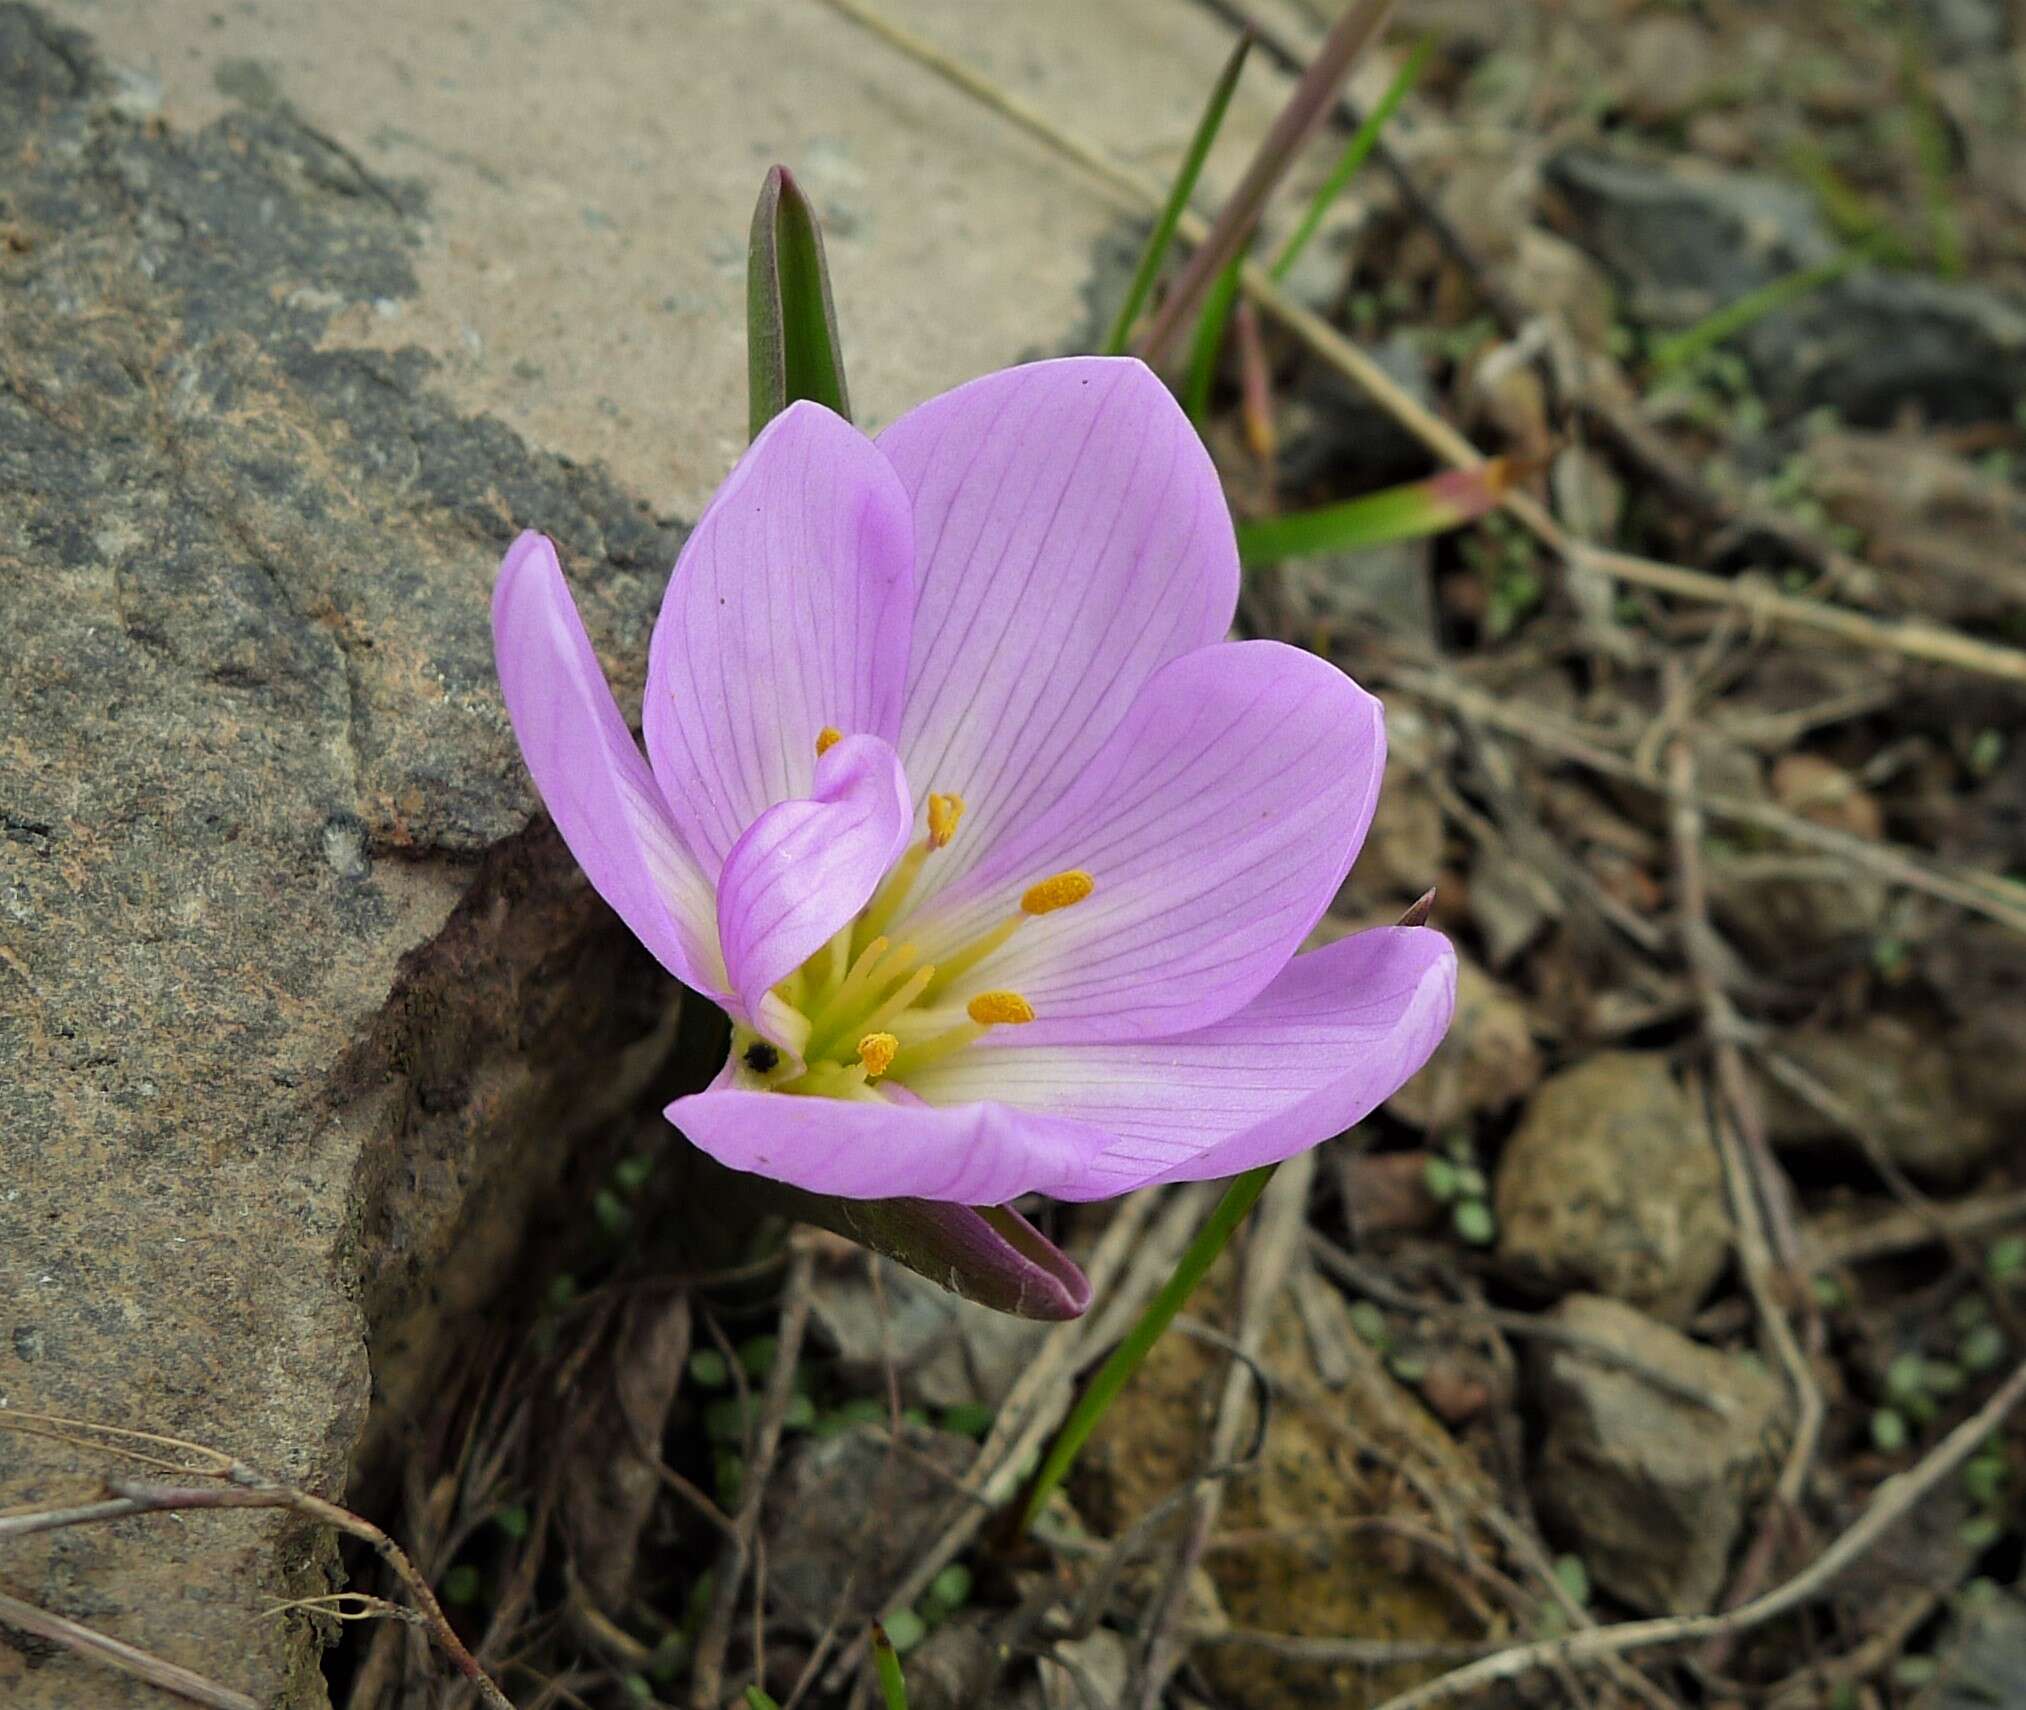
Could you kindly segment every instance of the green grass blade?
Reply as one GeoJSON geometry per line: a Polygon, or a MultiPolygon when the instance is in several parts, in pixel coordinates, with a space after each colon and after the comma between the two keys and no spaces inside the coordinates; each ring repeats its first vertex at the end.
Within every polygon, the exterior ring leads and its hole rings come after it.
{"type": "Polygon", "coordinates": [[[1364,118],[1329,175],[1313,197],[1303,219],[1272,262],[1268,272],[1276,283],[1282,282],[1320,226],[1330,207],[1369,157],[1383,129],[1420,76],[1437,43],[1435,36],[1425,36],[1416,44],[1380,100],[1364,118]]]}
{"type": "Polygon", "coordinates": [[[748,258],[749,435],[754,437],[791,402],[814,400],[849,420],[850,411],[834,310],[819,226],[813,208],[785,168],[770,169],[755,209],[748,258]]]}
{"type": "Polygon", "coordinates": [[[1267,1164],[1234,1179],[1164,1285],[1082,1395],[1053,1442],[1028,1491],[1019,1519],[1022,1531],[1029,1527],[1066,1476],[1080,1449],[1138,1367],[1189,1298],[1264,1189],[1277,1166],[1267,1164]]]}
{"type": "Polygon", "coordinates": [[[1463,525],[1493,509],[1512,485],[1515,473],[1511,460],[1499,458],[1470,469],[1447,471],[1428,479],[1387,489],[1349,501],[1292,514],[1240,521],[1236,526],[1241,561],[1247,568],[1262,568],[1287,559],[1326,552],[1350,551],[1441,532],[1463,525]]]}
{"type": "Polygon", "coordinates": [[[908,1697],[898,1653],[882,1625],[874,1623],[871,1630],[872,1653],[886,1710],[908,1710],[908,1697]]]}
{"type": "Polygon", "coordinates": [[[1241,36],[1211,92],[1180,169],[1143,252],[1127,294],[1101,348],[1102,355],[1122,354],[1169,248],[1183,210],[1194,189],[1204,163],[1225,116],[1254,37],[1249,30],[1241,36]]]}
{"type": "Polygon", "coordinates": [[[1200,430],[1207,415],[1210,396],[1229,319],[1238,296],[1246,251],[1241,247],[1219,275],[1207,297],[1193,337],[1182,399],[1185,411],[1200,430]]]}
{"type": "Polygon", "coordinates": [[[1664,376],[1682,368],[1770,314],[1799,301],[1872,259],[1872,246],[1856,246],[1820,263],[1788,273],[1746,294],[1683,331],[1659,342],[1652,351],[1656,374],[1664,376]]]}

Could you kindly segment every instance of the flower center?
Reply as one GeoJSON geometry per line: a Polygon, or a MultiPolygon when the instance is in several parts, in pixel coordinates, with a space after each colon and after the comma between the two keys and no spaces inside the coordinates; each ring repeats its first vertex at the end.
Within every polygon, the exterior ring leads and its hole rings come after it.
{"type": "MultiPolygon", "coordinates": [[[[1012,914],[935,963],[924,962],[911,941],[896,941],[891,932],[927,862],[953,840],[965,808],[960,795],[930,794],[927,804],[927,834],[906,850],[865,908],[823,948],[774,989],[774,995],[808,1028],[802,1068],[743,1023],[734,1031],[733,1052],[745,1084],[796,1094],[878,1100],[880,1081],[905,1085],[906,1077],[974,1043],[995,1027],[1024,1025],[1036,1019],[1032,1005],[1019,992],[982,986],[973,976],[1028,920],[1083,902],[1095,889],[1091,875],[1077,868],[1047,876],[1026,889],[1012,914]]],[[[827,726],[815,739],[819,755],[842,736],[827,726]]]]}

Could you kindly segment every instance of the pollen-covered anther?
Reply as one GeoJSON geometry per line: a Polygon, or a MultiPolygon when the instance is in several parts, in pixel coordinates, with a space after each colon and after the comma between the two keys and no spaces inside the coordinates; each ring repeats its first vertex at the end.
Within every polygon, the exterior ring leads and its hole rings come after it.
{"type": "Polygon", "coordinates": [[[968,1002],[966,1011],[971,1020],[982,1025],[1024,1025],[1035,1020],[1035,1011],[1029,1002],[1016,991],[995,990],[978,994],[968,1002]]]}
{"type": "Polygon", "coordinates": [[[815,740],[815,752],[819,759],[832,747],[843,740],[843,732],[834,727],[825,726],[819,732],[815,740]]]}
{"type": "Polygon", "coordinates": [[[856,1048],[857,1056],[868,1077],[877,1077],[886,1073],[892,1065],[899,1050],[899,1039],[890,1032],[879,1031],[868,1033],[860,1038],[856,1048]]]}
{"type": "Polygon", "coordinates": [[[933,849],[945,848],[953,838],[965,808],[964,800],[956,794],[932,794],[928,798],[928,842],[933,849]]]}
{"type": "Polygon", "coordinates": [[[1030,886],[1023,894],[1020,901],[1021,912],[1029,916],[1041,916],[1078,903],[1088,898],[1094,890],[1094,881],[1088,872],[1077,868],[1057,873],[1030,886]]]}

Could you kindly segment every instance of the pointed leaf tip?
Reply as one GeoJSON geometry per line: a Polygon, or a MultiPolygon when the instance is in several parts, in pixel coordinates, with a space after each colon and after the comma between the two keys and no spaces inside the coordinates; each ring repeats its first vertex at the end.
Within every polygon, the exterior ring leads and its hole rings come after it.
{"type": "Polygon", "coordinates": [[[776,165],[768,171],[756,204],[749,247],[747,291],[750,437],[756,437],[772,418],[797,400],[813,400],[849,420],[849,403],[820,227],[813,208],[786,166],[776,165]]]}

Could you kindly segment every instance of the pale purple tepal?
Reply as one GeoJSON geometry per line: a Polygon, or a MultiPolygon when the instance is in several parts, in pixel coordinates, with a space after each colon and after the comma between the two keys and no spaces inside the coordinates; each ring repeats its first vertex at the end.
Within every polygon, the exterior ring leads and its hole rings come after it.
{"type": "Polygon", "coordinates": [[[710,1088],[669,1105],[669,1120],[721,1163],[826,1195],[997,1205],[1029,1191],[1084,1201],[1159,1182],[1227,1176],[1304,1149],[1354,1124],[1422,1066],[1450,1021],[1456,976],[1452,947],[1428,928],[1378,928],[1296,955],[1347,874],[1373,816],[1385,758],[1381,705],[1324,659],[1271,641],[1227,642],[1240,576],[1232,528],[1215,472],[1192,427],[1151,372],[1129,359],[1071,358],[994,373],[920,406],[871,439],[818,405],[794,404],[758,437],[705,512],[679,557],[650,646],[642,757],[603,678],[547,538],[524,533],[504,559],[493,603],[498,666],[515,732],[548,810],[594,886],[672,975],[724,1007],[735,1023],[730,1058],[710,1088]]]}

